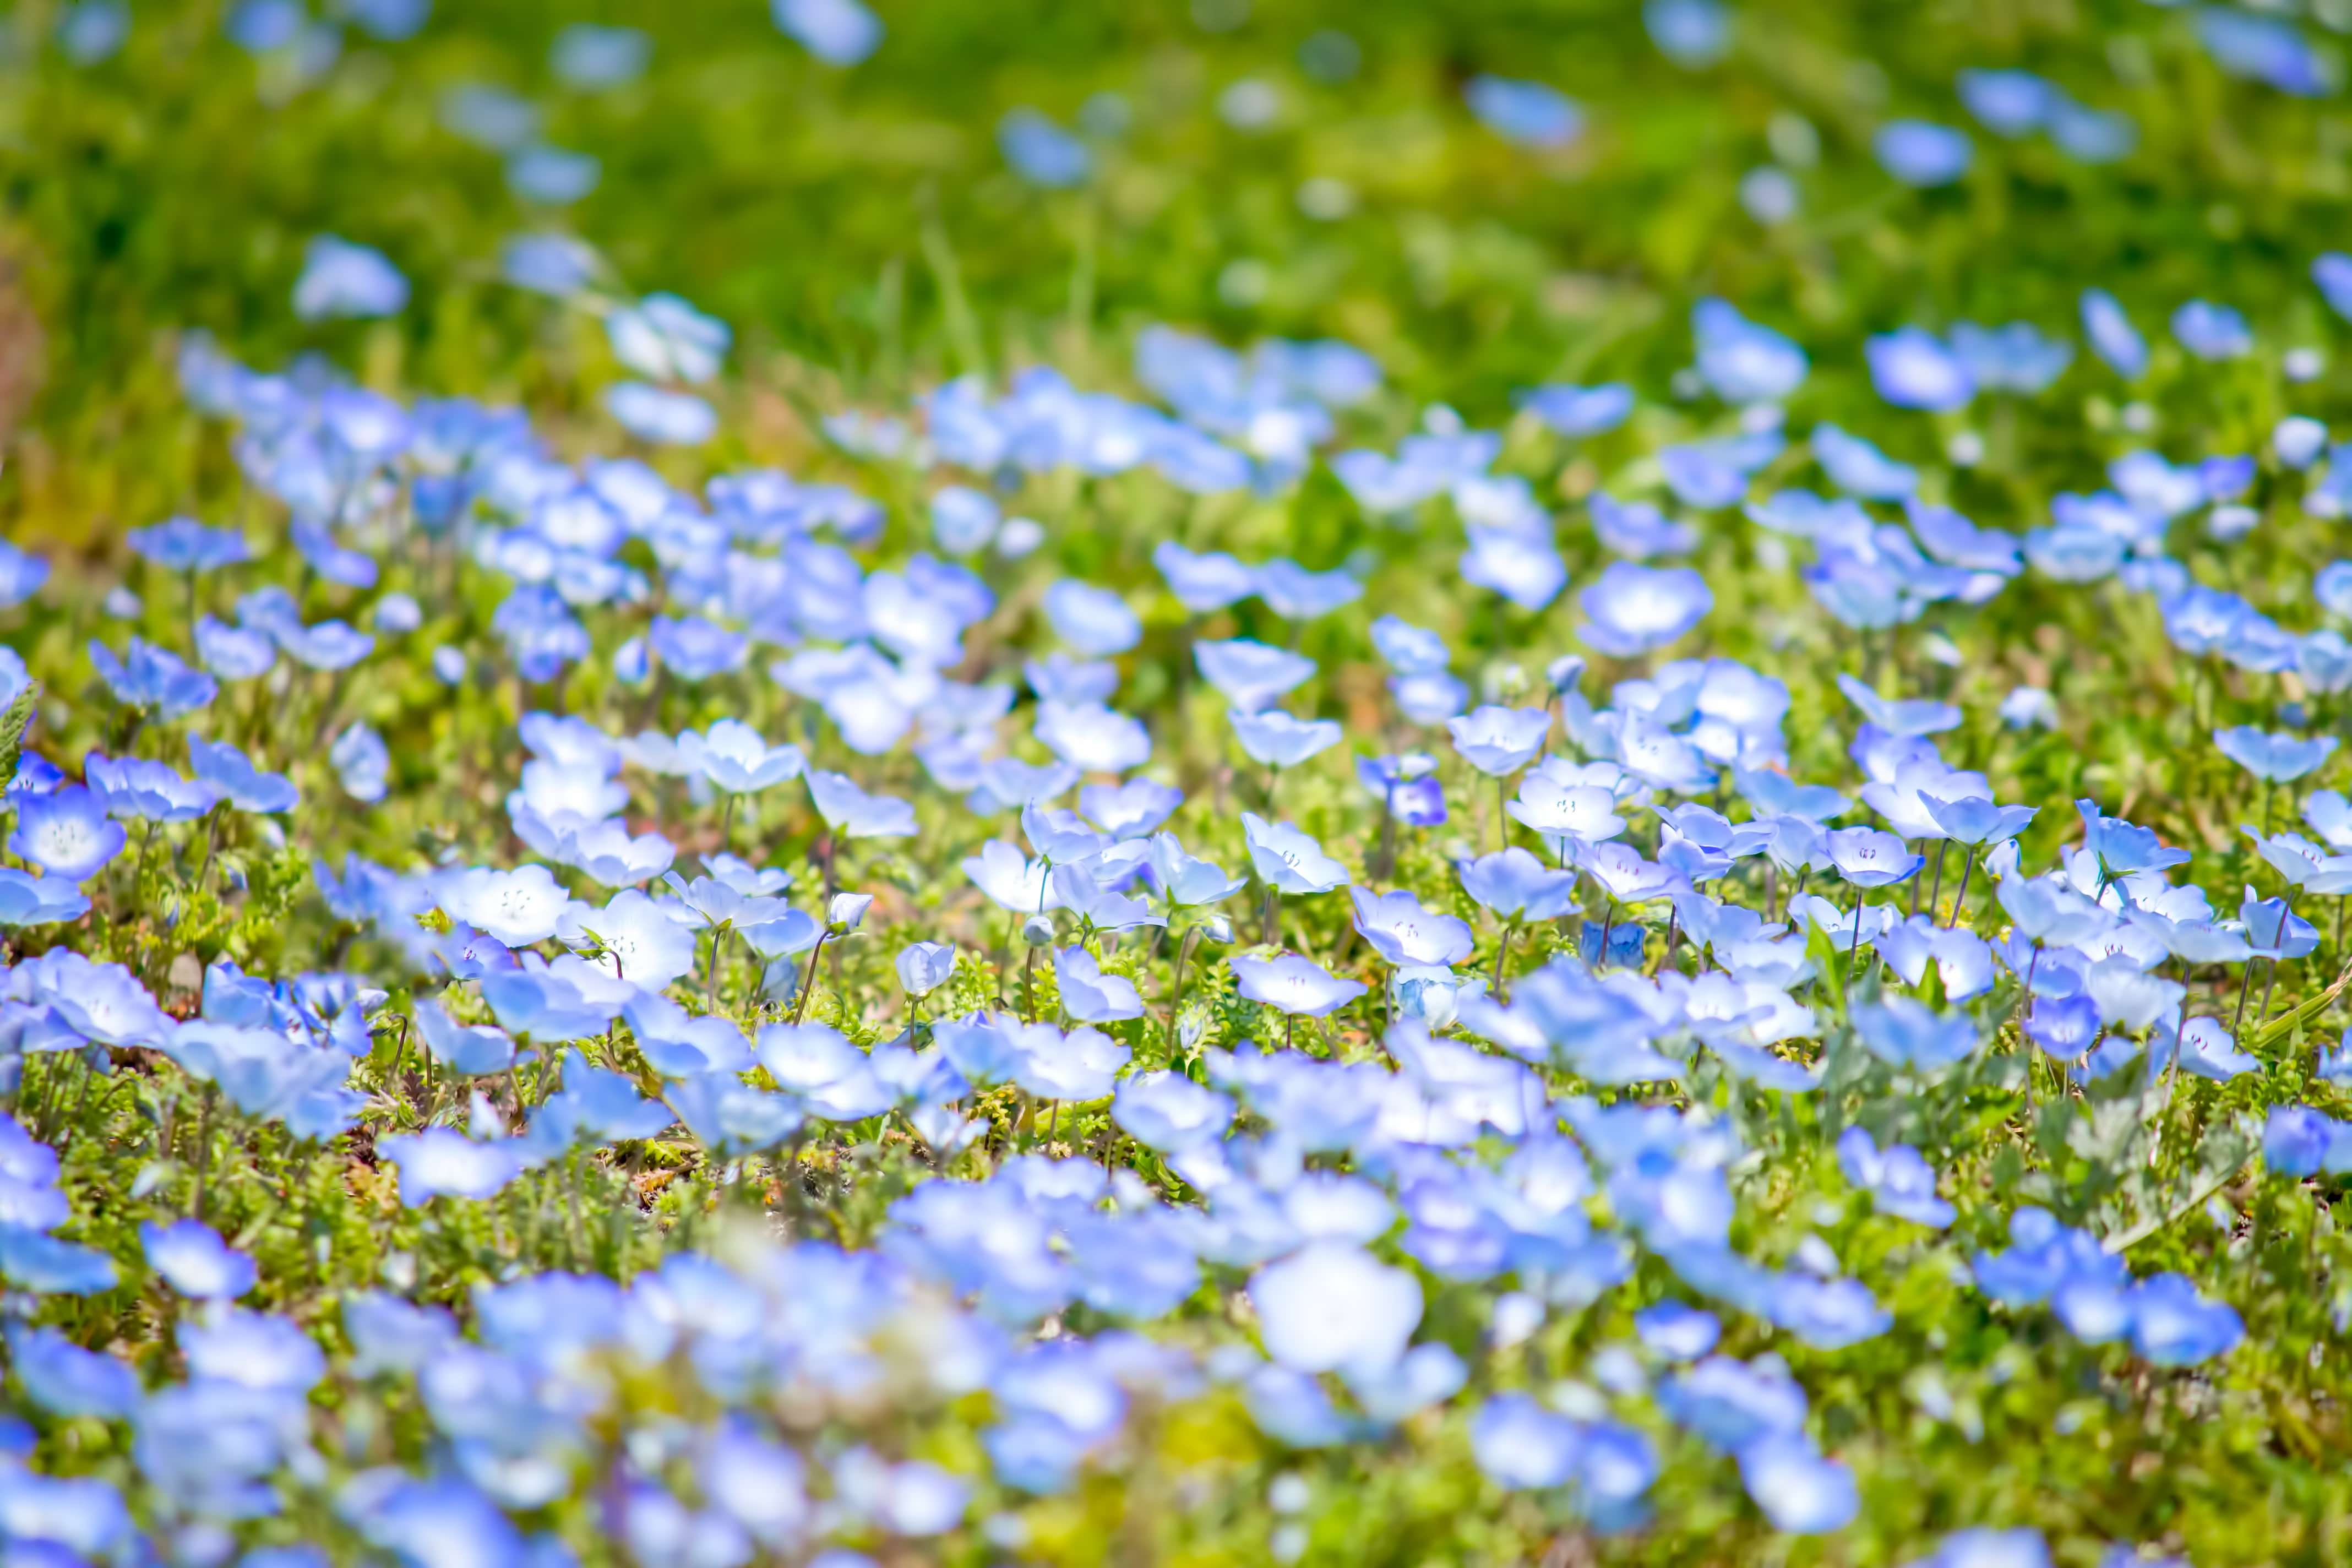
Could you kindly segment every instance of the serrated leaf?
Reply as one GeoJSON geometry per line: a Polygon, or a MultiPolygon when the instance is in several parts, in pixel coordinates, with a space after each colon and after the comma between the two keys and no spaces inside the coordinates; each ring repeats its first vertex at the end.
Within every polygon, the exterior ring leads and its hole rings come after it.
{"type": "Polygon", "coordinates": [[[29,682],[0,716],[0,790],[4,790],[13,782],[21,754],[24,739],[33,716],[40,689],[38,682],[29,682]]]}

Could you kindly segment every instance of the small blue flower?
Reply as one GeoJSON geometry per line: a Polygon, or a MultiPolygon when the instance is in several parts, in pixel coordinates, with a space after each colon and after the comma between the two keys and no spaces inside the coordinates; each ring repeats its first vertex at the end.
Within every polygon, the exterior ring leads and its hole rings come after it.
{"type": "Polygon", "coordinates": [[[709,441],[717,430],[717,415],[709,403],[698,397],[638,382],[623,382],[607,390],[605,406],[618,423],[633,436],[656,445],[696,446],[709,441]]]}
{"type": "Polygon", "coordinates": [[[347,242],[332,235],[321,235],[310,241],[304,269],[292,293],[295,314],[307,322],[336,318],[373,318],[394,315],[404,309],[409,299],[409,282],[380,250],[347,242]]]}
{"type": "Polygon", "coordinates": [[[2146,342],[2118,302],[2106,291],[2096,288],[2085,289],[2080,299],[2080,318],[2094,351],[2126,380],[2137,380],[2147,368],[2148,353],[2146,342]]]}
{"type": "Polygon", "coordinates": [[[996,132],[999,148],[1008,164],[1026,182],[1045,189],[1071,188],[1085,183],[1092,171],[1092,155],[1085,143],[1034,109],[1022,108],[1007,112],[999,122],[996,132]]]}
{"type": "Polygon", "coordinates": [[[1578,601],[1587,618],[1578,628],[1579,638],[1600,651],[1618,658],[1633,658],[1675,642],[1696,626],[1714,608],[1714,596],[1698,573],[1685,567],[1652,568],[1625,561],[1611,563],[1593,584],[1579,593],[1578,601]]]}
{"type": "Polygon", "coordinates": [[[260,771],[241,750],[227,742],[214,743],[193,734],[187,738],[192,772],[198,780],[215,788],[227,804],[242,811],[275,815],[291,810],[299,801],[297,787],[285,775],[260,771]]]}
{"type": "Polygon", "coordinates": [[[1976,385],[1963,362],[1939,339],[1920,328],[1907,327],[1895,332],[1871,337],[1864,346],[1873,382],[1881,397],[1895,407],[1945,412],[1963,407],[1975,396],[1976,385]]]}
{"type": "Polygon", "coordinates": [[[2196,358],[2214,362],[2244,356],[2252,350],[2252,336],[2243,316],[2233,308],[2200,300],[2193,300],[2178,308],[2170,321],[2174,335],[2196,358]]]}
{"type": "Polygon", "coordinates": [[[1881,166],[1901,183],[1921,189],[1954,184],[1967,173],[1972,159],[1972,148],[1965,133],[1948,127],[1919,121],[1895,121],[1880,127],[1874,139],[1874,152],[1881,166]]]}
{"type": "Polygon", "coordinates": [[[1581,134],[1586,117],[1578,103],[1544,83],[1485,75],[1473,78],[1464,89],[1465,99],[1473,114],[1505,139],[1525,146],[1547,149],[1567,146],[1581,134]]]}
{"type": "Polygon", "coordinates": [[[123,849],[127,836],[121,824],[108,817],[106,799],[85,786],[71,785],[46,795],[19,795],[16,800],[16,826],[7,840],[8,850],[66,883],[78,884],[92,877],[123,849]]]}
{"type": "Polygon", "coordinates": [[[149,527],[131,530],[124,538],[133,552],[166,570],[199,574],[250,560],[250,549],[243,534],[233,528],[212,528],[183,515],[149,527]]]}
{"type": "Polygon", "coordinates": [[[2269,783],[2289,783],[2300,778],[2320,766],[2337,746],[2336,736],[2301,737],[2281,731],[2264,731],[2249,725],[2215,731],[2213,738],[2218,749],[2256,777],[2269,783]]]}
{"type": "Polygon", "coordinates": [[[177,1293],[198,1300],[228,1300],[246,1295],[257,1284],[258,1269],[252,1257],[228,1247],[211,1227],[190,1218],[167,1225],[143,1224],[139,1228],[146,1260],[177,1293]]]}
{"type": "Polygon", "coordinates": [[[802,44],[812,54],[827,64],[841,67],[853,66],[870,57],[882,42],[885,28],[875,14],[858,0],[771,0],[772,16],[777,27],[802,44]]]}

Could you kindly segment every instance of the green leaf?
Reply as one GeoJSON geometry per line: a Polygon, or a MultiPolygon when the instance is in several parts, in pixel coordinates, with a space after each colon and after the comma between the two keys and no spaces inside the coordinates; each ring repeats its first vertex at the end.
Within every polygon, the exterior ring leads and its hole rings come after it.
{"type": "Polygon", "coordinates": [[[0,790],[5,790],[14,780],[25,736],[29,727],[40,690],[39,682],[29,682],[0,716],[0,790]]]}

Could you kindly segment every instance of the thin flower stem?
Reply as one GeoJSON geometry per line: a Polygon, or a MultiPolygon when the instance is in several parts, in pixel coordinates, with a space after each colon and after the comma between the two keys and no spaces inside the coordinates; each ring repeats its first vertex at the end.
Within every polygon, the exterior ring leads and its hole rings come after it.
{"type": "Polygon", "coordinates": [[[1954,906],[1947,923],[1947,930],[1954,928],[1963,910],[1969,879],[1977,856],[1976,847],[1972,846],[1964,862],[1963,873],[1958,884],[1954,906]]]}
{"type": "Polygon", "coordinates": [[[1175,1058],[1179,1016],[1181,1011],[1187,961],[1202,928],[1195,925],[1188,928],[1179,945],[1173,973],[1166,1040],[1169,1061],[1172,1064],[1175,1058]]]}
{"type": "MultiPolygon", "coordinates": [[[[811,957],[803,979],[792,1022],[796,1026],[801,1023],[804,1016],[813,989],[818,960],[829,938],[830,932],[821,933],[818,942],[811,951],[811,957]]],[[[1031,960],[1034,964],[1034,949],[1031,949],[1031,960]]]]}

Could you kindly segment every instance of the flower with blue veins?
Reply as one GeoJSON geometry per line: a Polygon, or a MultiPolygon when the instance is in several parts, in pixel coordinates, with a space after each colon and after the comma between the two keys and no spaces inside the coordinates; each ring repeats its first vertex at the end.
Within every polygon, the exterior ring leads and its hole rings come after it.
{"type": "Polygon", "coordinates": [[[123,849],[128,837],[121,823],[110,818],[106,798],[83,785],[70,785],[45,795],[19,795],[16,801],[16,823],[6,843],[10,852],[39,868],[46,877],[76,885],[97,874],[123,849]]]}

